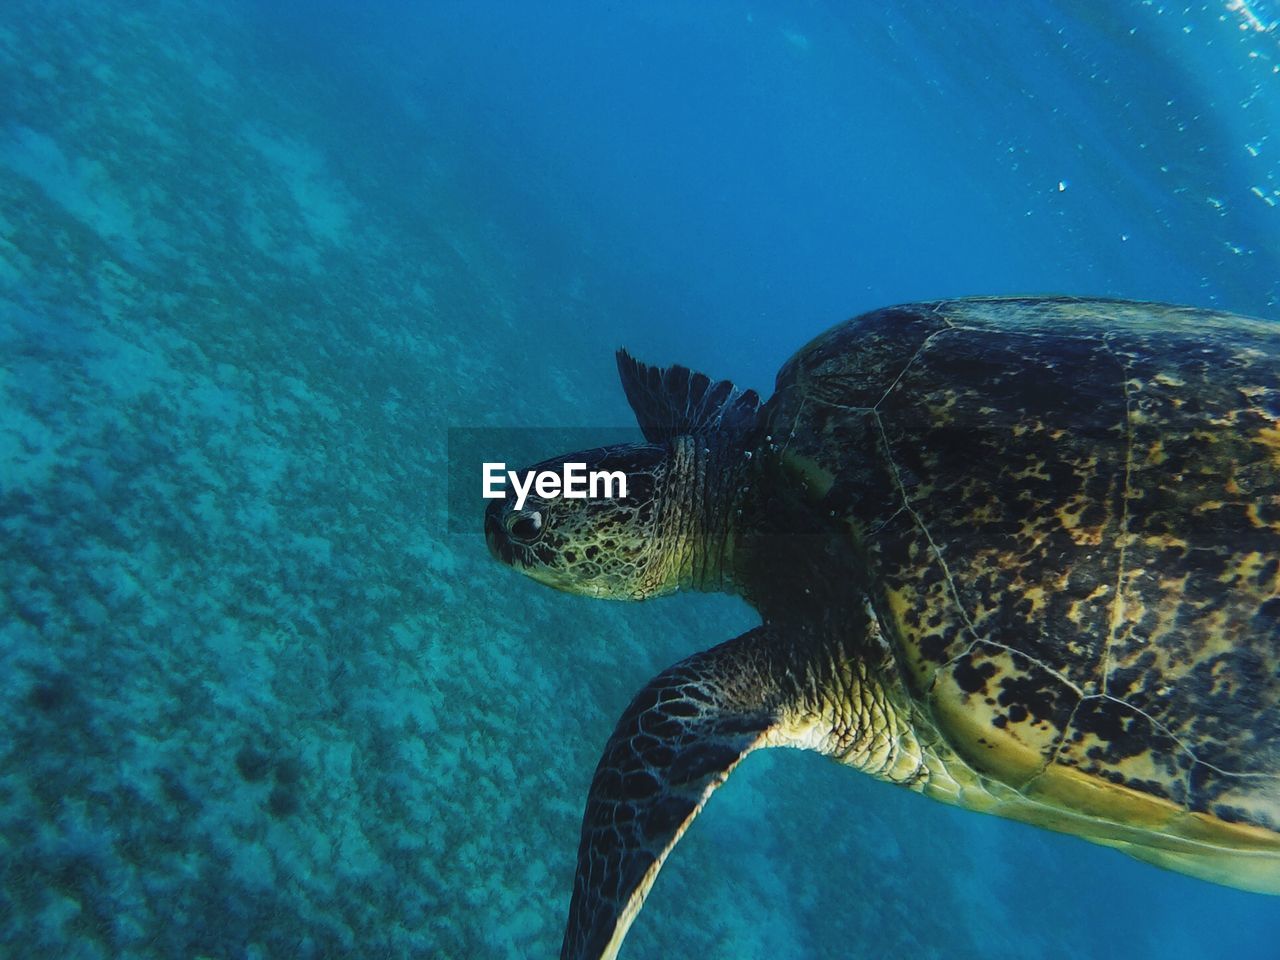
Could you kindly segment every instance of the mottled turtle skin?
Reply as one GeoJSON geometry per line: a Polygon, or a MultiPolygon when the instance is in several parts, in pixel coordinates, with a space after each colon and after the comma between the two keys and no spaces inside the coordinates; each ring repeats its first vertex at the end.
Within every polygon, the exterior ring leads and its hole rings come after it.
{"type": "Polygon", "coordinates": [[[623,384],[649,443],[557,459],[630,464],[639,494],[622,503],[597,506],[538,501],[519,512],[509,503],[492,505],[485,523],[494,554],[537,580],[578,593],[639,599],[683,588],[736,591],[761,613],[759,628],[667,669],[640,691],[611,736],[591,786],[562,957],[613,957],[671,848],[712,793],[749,751],[766,746],[803,747],[938,799],[1072,833],[1193,876],[1261,892],[1280,893],[1280,326],[1223,313],[1146,303],[1062,298],[958,299],[893,307],[857,317],[814,340],[783,366],[770,401],[678,367],[659,370],[619,355],[623,384]],[[523,543],[510,532],[536,511],[538,538],[523,543]]]}

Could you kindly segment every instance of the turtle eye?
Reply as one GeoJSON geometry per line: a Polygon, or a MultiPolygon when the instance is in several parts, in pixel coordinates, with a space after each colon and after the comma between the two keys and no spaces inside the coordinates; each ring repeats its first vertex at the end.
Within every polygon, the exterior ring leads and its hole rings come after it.
{"type": "Polygon", "coordinates": [[[509,514],[507,525],[509,533],[516,539],[527,542],[531,542],[537,538],[542,528],[542,517],[539,511],[526,512],[509,514]]]}

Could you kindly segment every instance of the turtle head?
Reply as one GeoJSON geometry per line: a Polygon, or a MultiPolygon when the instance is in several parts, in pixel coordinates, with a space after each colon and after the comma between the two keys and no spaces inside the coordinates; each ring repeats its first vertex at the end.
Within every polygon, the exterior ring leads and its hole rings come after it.
{"type": "Polygon", "coordinates": [[[640,599],[667,594],[686,587],[710,591],[729,589],[737,504],[760,403],[758,395],[677,366],[661,369],[640,363],[623,350],[616,355],[622,384],[647,443],[614,445],[547,460],[518,474],[526,485],[522,496],[512,482],[505,499],[495,499],[486,510],[485,530],[490,549],[498,559],[538,581],[572,593],[616,599],[640,599]],[[586,496],[567,496],[570,466],[588,489],[586,496]],[[559,475],[560,483],[537,488],[537,475],[559,475]],[[591,477],[611,478],[611,489],[601,480],[593,489],[591,477]]]}
{"type": "Polygon", "coordinates": [[[663,517],[671,515],[670,453],[666,444],[621,444],[549,459],[508,477],[506,497],[491,501],[485,515],[486,540],[494,557],[537,581],[571,593],[614,599],[640,599],[672,592],[679,586],[678,545],[665,541],[658,528],[663,517]]]}

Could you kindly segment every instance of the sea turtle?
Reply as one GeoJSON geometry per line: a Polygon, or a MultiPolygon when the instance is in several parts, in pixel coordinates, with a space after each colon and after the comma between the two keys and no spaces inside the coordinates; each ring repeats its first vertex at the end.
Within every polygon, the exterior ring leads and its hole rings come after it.
{"type": "Polygon", "coordinates": [[[626,471],[630,487],[624,500],[544,499],[493,501],[486,514],[486,536],[496,557],[542,583],[590,596],[641,599],[687,588],[739,593],[761,614],[761,626],[659,673],[632,701],[607,743],[587,799],[563,958],[613,957],[671,848],[712,793],[750,750],[765,746],[805,747],[937,799],[1071,833],[1196,877],[1261,892],[1280,893],[1280,325],[1205,310],[1113,300],[991,297],[905,305],[865,314],[820,335],[783,366],[770,401],[678,366],[658,370],[619,352],[621,380],[648,443],[601,448],[546,462],[626,471]]]}

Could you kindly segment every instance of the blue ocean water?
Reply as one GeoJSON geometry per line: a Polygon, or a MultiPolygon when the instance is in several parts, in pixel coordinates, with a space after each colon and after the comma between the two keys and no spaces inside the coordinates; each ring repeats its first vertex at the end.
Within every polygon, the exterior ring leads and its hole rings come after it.
{"type": "MultiPolygon", "coordinates": [[[[1070,293],[1168,300],[1280,318],[1280,7],[1260,0],[1178,5],[1136,0],[972,5],[706,4],[115,3],[10,0],[0,11],[0,876],[0,953],[15,957],[534,957],[557,951],[586,788],[604,739],[633,692],[661,667],[750,627],[753,613],[731,598],[697,595],[625,606],[554,594],[493,564],[478,533],[449,532],[446,431],[453,427],[618,426],[630,418],[611,361],[618,344],[657,364],[677,361],[764,391],[793,350],[836,321],[886,303],[972,293],[1070,293]]],[[[1280,901],[1201,883],[1075,840],[941,806],[805,754],[763,752],[743,763],[674,853],[624,948],[625,957],[1216,957],[1277,955],[1280,901]]]]}

